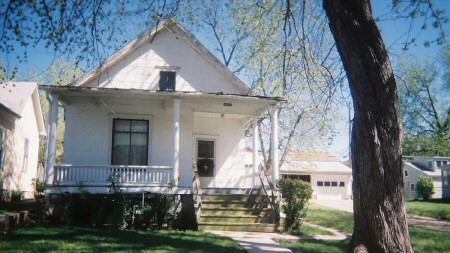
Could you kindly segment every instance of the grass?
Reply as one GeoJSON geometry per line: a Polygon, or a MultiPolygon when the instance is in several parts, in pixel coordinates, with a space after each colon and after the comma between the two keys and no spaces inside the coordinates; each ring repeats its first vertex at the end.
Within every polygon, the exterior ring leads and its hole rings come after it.
{"type": "MultiPolygon", "coordinates": [[[[416,253],[424,252],[428,253],[441,252],[450,252],[450,240],[448,240],[450,233],[438,231],[420,227],[409,227],[410,236],[412,241],[413,248],[416,253]]],[[[336,210],[315,206],[311,206],[308,211],[308,214],[306,218],[309,222],[318,224],[327,227],[334,228],[340,231],[346,232],[351,234],[353,229],[353,214],[343,211],[336,210]]],[[[304,241],[292,242],[283,242],[282,245],[290,249],[294,252],[310,252],[314,253],[327,252],[345,252],[351,240],[331,241],[323,241],[319,240],[311,241],[304,241]]]]}
{"type": "Polygon", "coordinates": [[[189,231],[185,232],[179,231],[158,231],[160,232],[123,230],[80,228],[75,227],[59,228],[36,228],[18,229],[14,234],[8,235],[0,239],[0,248],[2,252],[112,252],[156,252],[160,253],[167,252],[209,252],[214,251],[215,253],[242,252],[246,252],[243,248],[234,241],[228,238],[217,236],[209,233],[189,231]]]}
{"type": "Polygon", "coordinates": [[[354,233],[353,232],[353,214],[348,212],[342,211],[312,205],[308,208],[308,212],[305,220],[311,223],[319,225],[326,227],[333,228],[338,229],[336,230],[350,234],[354,233]]]}
{"type": "Polygon", "coordinates": [[[293,242],[286,242],[280,243],[285,247],[289,248],[294,252],[302,253],[306,252],[311,253],[345,253],[348,246],[350,240],[346,240],[334,241],[330,240],[326,241],[318,240],[303,240],[305,241],[293,242]]]}
{"type": "Polygon", "coordinates": [[[444,200],[438,199],[436,200],[427,200],[429,201],[421,200],[412,200],[407,202],[407,213],[430,217],[438,219],[450,221],[450,200],[444,200]]]}
{"type": "Polygon", "coordinates": [[[319,228],[305,225],[303,225],[297,230],[291,230],[290,229],[289,234],[296,235],[306,236],[323,235],[330,235],[334,234],[330,232],[319,228]]]}

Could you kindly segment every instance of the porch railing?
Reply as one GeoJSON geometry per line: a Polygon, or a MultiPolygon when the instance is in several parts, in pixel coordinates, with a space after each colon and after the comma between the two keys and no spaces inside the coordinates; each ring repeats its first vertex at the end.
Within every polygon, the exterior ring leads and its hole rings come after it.
{"type": "Polygon", "coordinates": [[[72,165],[54,165],[54,184],[61,185],[93,185],[106,186],[113,176],[115,182],[121,185],[148,186],[166,186],[173,178],[173,168],[168,166],[120,166],[116,165],[96,166],[72,165]]]}

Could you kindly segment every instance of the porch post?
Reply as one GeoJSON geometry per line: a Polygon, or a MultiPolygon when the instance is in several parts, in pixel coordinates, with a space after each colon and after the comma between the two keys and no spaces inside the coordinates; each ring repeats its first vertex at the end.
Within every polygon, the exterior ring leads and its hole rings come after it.
{"type": "Polygon", "coordinates": [[[53,185],[54,175],[54,166],[56,154],[56,138],[57,134],[58,112],[58,97],[54,95],[50,95],[48,99],[50,100],[50,106],[48,114],[48,129],[46,153],[45,180],[46,185],[53,185]]]}
{"type": "Polygon", "coordinates": [[[252,187],[255,187],[256,183],[256,176],[255,174],[258,170],[258,163],[257,165],[258,159],[258,151],[259,147],[258,142],[258,117],[256,116],[254,116],[252,122],[253,142],[253,155],[252,160],[253,158],[252,169],[252,176],[253,174],[252,181],[252,187]]]}
{"type": "Polygon", "coordinates": [[[272,121],[271,123],[272,127],[272,139],[271,143],[272,143],[271,149],[272,153],[272,178],[274,182],[278,181],[279,177],[278,165],[279,161],[278,152],[278,108],[279,107],[275,106],[271,109],[272,119],[271,117],[272,121]]]}
{"type": "Polygon", "coordinates": [[[179,176],[179,152],[180,132],[180,125],[179,127],[180,119],[180,100],[179,98],[175,98],[174,100],[173,98],[174,106],[174,113],[173,124],[174,122],[173,129],[173,138],[174,142],[173,151],[173,161],[174,179],[176,184],[178,184],[179,176]]]}

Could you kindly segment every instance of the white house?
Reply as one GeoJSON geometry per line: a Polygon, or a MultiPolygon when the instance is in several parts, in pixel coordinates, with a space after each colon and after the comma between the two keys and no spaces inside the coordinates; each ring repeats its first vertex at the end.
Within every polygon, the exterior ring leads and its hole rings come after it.
{"type": "Polygon", "coordinates": [[[442,175],[442,198],[450,198],[450,164],[446,164],[448,165],[444,165],[441,167],[442,175]]]}
{"type": "Polygon", "coordinates": [[[37,177],[39,142],[40,135],[45,135],[45,128],[41,108],[37,84],[25,82],[5,82],[0,84],[0,177],[1,187],[7,194],[11,194],[11,191],[18,190],[23,192],[22,198],[33,198],[33,188],[32,179],[37,177]]]}
{"type": "Polygon", "coordinates": [[[417,193],[416,188],[419,176],[429,176],[433,178],[434,184],[435,194],[433,194],[432,198],[443,198],[443,180],[444,176],[447,176],[447,171],[443,171],[442,168],[446,168],[445,166],[450,164],[450,157],[428,156],[414,156],[408,161],[404,162],[403,168],[404,172],[404,176],[405,192],[407,198],[417,198],[417,193]]]}
{"type": "Polygon", "coordinates": [[[352,199],[352,170],[347,166],[340,162],[338,158],[327,153],[313,152],[315,153],[289,152],[284,163],[280,169],[280,173],[282,177],[297,178],[311,183],[314,191],[312,198],[325,200],[352,199]]]}
{"type": "MultiPolygon", "coordinates": [[[[190,193],[193,182],[193,165],[197,163],[202,187],[214,189],[251,189],[259,179],[254,168],[258,168],[257,149],[254,151],[251,170],[245,167],[245,130],[251,127],[256,134],[258,117],[269,110],[272,114],[273,145],[278,146],[278,105],[285,100],[281,98],[254,96],[246,85],[241,81],[188,32],[172,20],[166,20],[153,29],[140,36],[75,82],[67,86],[41,86],[48,92],[50,100],[49,127],[46,172],[46,183],[55,191],[59,190],[75,192],[82,186],[92,192],[103,193],[107,192],[108,177],[113,174],[121,189],[127,192],[160,191],[172,180],[176,185],[176,191],[180,193],[190,193]],[[65,117],[64,164],[54,164],[58,106],[65,106],[65,117]]],[[[272,169],[272,178],[278,179],[278,168],[276,163],[272,169]]],[[[277,159],[278,153],[272,154],[277,159]]]]}

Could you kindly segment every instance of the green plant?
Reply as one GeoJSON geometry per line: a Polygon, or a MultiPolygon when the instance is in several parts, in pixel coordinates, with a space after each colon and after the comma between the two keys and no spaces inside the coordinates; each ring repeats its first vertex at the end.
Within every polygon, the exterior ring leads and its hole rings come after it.
{"type": "Polygon", "coordinates": [[[435,193],[434,188],[434,182],[432,177],[424,176],[419,176],[417,184],[417,193],[419,198],[424,198],[422,199],[426,200],[430,199],[433,194],[435,193]]]}
{"type": "Polygon", "coordinates": [[[12,202],[16,202],[21,201],[23,192],[19,189],[15,190],[12,190],[11,195],[11,200],[12,202]]]}
{"type": "Polygon", "coordinates": [[[32,182],[34,189],[34,196],[36,200],[44,196],[44,193],[46,189],[45,183],[40,181],[39,179],[34,178],[33,177],[32,182]]]}
{"type": "Polygon", "coordinates": [[[286,214],[286,217],[283,224],[286,231],[293,229],[297,229],[300,227],[302,219],[306,216],[307,203],[311,196],[313,191],[310,183],[300,180],[286,178],[279,181],[279,185],[284,201],[281,207],[282,211],[286,214]]]}

